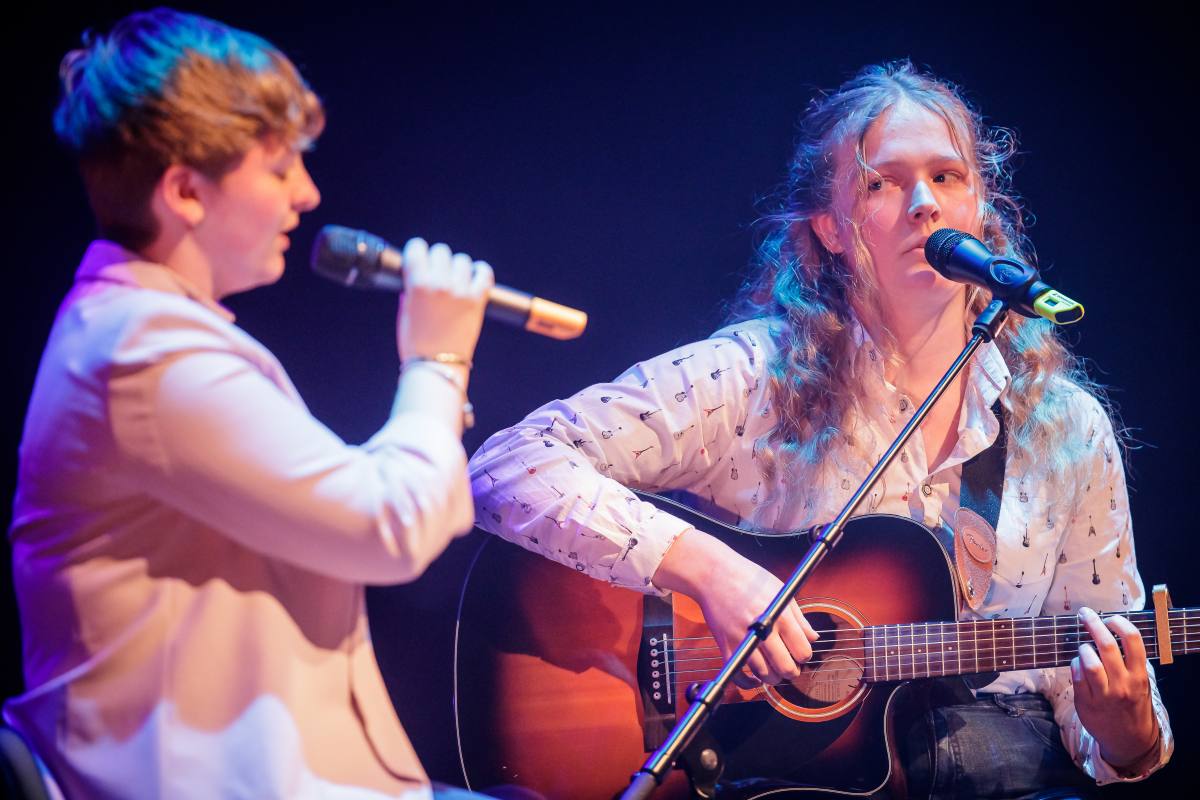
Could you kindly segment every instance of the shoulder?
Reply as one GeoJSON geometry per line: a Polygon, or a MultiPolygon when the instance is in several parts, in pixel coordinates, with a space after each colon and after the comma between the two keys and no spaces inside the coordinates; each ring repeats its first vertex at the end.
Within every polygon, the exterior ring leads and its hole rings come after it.
{"type": "Polygon", "coordinates": [[[750,363],[759,364],[769,362],[779,349],[777,342],[784,323],[773,318],[756,318],[728,325],[714,332],[706,341],[721,343],[732,343],[736,345],[735,349],[744,355],[750,363]]]}
{"type": "Polygon", "coordinates": [[[154,364],[177,354],[207,351],[239,352],[248,355],[266,354],[262,346],[238,327],[201,304],[184,296],[145,288],[110,285],[73,290],[55,324],[66,346],[74,352],[85,352],[127,366],[154,364]]]}
{"type": "Polygon", "coordinates": [[[1104,401],[1089,389],[1064,376],[1055,376],[1050,379],[1044,402],[1051,405],[1057,418],[1055,422],[1070,431],[1072,438],[1078,437],[1089,440],[1098,435],[1112,437],[1114,428],[1109,409],[1104,401]]]}

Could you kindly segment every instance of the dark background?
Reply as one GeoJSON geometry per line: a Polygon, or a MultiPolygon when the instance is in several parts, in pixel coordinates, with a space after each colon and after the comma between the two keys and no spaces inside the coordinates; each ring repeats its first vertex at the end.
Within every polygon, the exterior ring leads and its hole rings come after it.
{"type": "MultiPolygon", "coordinates": [[[[398,242],[418,234],[492,262],[501,281],[591,312],[585,337],[564,344],[489,324],[479,347],[472,388],[479,423],[466,437],[467,450],[545,401],[615,375],[632,362],[711,332],[749,259],[756,202],[783,178],[796,119],[816,87],[834,87],[862,64],[906,56],[961,84],[991,122],[1017,128],[1022,146],[1016,183],[1037,220],[1031,234],[1050,280],[1087,304],[1088,317],[1069,337],[1108,385],[1136,444],[1128,459],[1140,567],[1146,585],[1169,582],[1179,605],[1200,605],[1194,574],[1199,551],[1186,512],[1196,483],[1190,457],[1198,442],[1192,384],[1190,235],[1197,179],[1190,119],[1194,96],[1182,21],[987,4],[988,14],[893,5],[766,6],[745,12],[709,12],[687,5],[493,8],[451,4],[441,10],[356,8],[346,3],[221,3],[188,7],[266,36],[292,56],[326,103],[330,125],[308,163],[325,199],[294,234],[288,272],[278,285],[230,300],[240,325],[278,354],[315,414],[351,443],[366,440],[385,419],[395,382],[394,297],[342,290],[308,273],[307,247],[321,224],[340,223],[368,229],[398,242]]],[[[11,92],[5,189],[8,407],[0,436],[0,494],[11,497],[23,409],[52,316],[91,234],[90,218],[70,161],[56,149],[50,125],[58,61],[87,26],[103,30],[134,6],[95,3],[16,17],[4,58],[11,92]]],[[[415,584],[371,592],[375,644],[405,724],[433,777],[456,781],[449,697],[449,645],[455,601],[477,534],[458,542],[415,584]]],[[[1174,762],[1147,784],[1105,792],[1129,796],[1183,786],[1190,760],[1200,757],[1200,727],[1188,712],[1197,665],[1186,659],[1159,672],[1178,740],[1174,762]]],[[[7,568],[0,570],[1,694],[20,692],[19,638],[7,568]]]]}

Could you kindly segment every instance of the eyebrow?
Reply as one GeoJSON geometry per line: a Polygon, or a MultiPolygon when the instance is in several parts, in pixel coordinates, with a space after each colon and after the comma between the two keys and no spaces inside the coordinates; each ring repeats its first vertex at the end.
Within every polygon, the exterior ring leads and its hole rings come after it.
{"type": "MultiPolygon", "coordinates": [[[[957,154],[951,155],[937,155],[929,158],[924,161],[924,166],[952,164],[964,166],[964,168],[968,166],[967,161],[961,156],[957,154]]],[[[906,160],[890,160],[867,165],[868,168],[874,171],[879,172],[897,167],[908,168],[910,163],[906,160]]]]}

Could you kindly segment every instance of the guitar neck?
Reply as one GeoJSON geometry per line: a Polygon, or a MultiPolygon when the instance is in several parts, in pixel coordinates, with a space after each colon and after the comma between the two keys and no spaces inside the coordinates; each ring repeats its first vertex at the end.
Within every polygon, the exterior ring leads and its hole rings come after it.
{"type": "MultiPolygon", "coordinates": [[[[1092,639],[1074,614],[1045,617],[1003,618],[979,621],[915,623],[873,626],[864,629],[864,679],[869,682],[880,682],[1063,666],[1077,656],[1079,644],[1092,639]]],[[[1200,651],[1200,609],[1171,609],[1168,614],[1171,653],[1179,655],[1200,651]]],[[[1160,651],[1155,612],[1148,610],[1123,614],[1140,630],[1149,659],[1159,659],[1160,651]]]]}

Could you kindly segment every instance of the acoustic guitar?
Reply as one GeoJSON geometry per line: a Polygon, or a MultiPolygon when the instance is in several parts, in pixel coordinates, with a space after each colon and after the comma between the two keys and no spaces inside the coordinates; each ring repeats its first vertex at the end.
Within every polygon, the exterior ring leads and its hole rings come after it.
{"type": "MultiPolygon", "coordinates": [[[[629,777],[661,743],[688,703],[688,686],[714,677],[723,661],[696,603],[679,594],[664,599],[610,586],[493,536],[479,550],[462,587],[455,643],[454,709],[463,779],[470,789],[519,785],[551,800],[607,800],[627,787],[629,777]]],[[[952,563],[930,529],[902,516],[872,515],[851,519],[841,540],[802,588],[798,599],[807,618],[821,634],[802,676],[788,684],[746,690],[732,686],[697,744],[725,782],[766,777],[771,788],[743,792],[740,797],[811,798],[815,792],[867,796],[900,780],[891,726],[900,690],[921,679],[1067,665],[1087,635],[1074,614],[957,622],[960,597],[952,563]]],[[[668,499],[639,493],[641,497],[733,547],[784,580],[808,548],[811,534],[761,535],[731,527],[668,499]]],[[[1150,659],[1160,658],[1160,631],[1168,632],[1170,648],[1162,647],[1163,660],[1200,649],[1200,609],[1173,609],[1160,621],[1152,610],[1124,614],[1140,629],[1150,659]]],[[[675,769],[655,797],[687,797],[690,783],[675,769]]]]}

